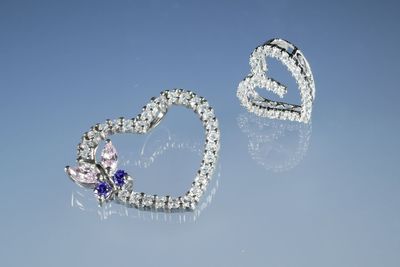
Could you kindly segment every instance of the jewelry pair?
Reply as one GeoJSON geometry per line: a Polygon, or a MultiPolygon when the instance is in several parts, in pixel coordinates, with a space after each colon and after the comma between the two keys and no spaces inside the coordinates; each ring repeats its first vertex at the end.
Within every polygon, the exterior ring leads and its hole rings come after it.
{"type": "MultiPolygon", "coordinates": [[[[215,169],[220,145],[220,131],[214,111],[205,98],[199,96],[193,92],[180,89],[162,91],[158,97],[153,97],[138,116],[132,119],[120,118],[95,125],[83,135],[78,146],[77,167],[65,167],[67,175],[75,182],[84,187],[92,188],[100,204],[112,200],[131,207],[168,211],[182,209],[193,210],[205,191],[215,169]],[[203,125],[205,133],[205,142],[203,156],[198,170],[194,176],[194,180],[190,187],[184,195],[175,197],[171,196],[161,196],[135,191],[134,178],[124,170],[118,167],[118,154],[109,137],[114,134],[127,133],[145,134],[155,128],[162,120],[169,108],[174,105],[179,105],[193,110],[198,116],[203,125]],[[100,157],[100,161],[96,160],[96,151],[100,143],[105,140],[105,144],[100,157]]],[[[276,119],[289,120],[307,123],[310,121],[313,101],[315,97],[315,87],[312,73],[309,64],[300,50],[292,44],[282,39],[272,39],[253,50],[250,59],[251,73],[238,84],[237,96],[241,103],[248,111],[260,116],[276,119]],[[261,96],[256,92],[255,88],[264,88],[283,98],[287,91],[286,86],[267,76],[267,57],[275,58],[285,65],[294,78],[300,91],[301,105],[292,104],[270,100],[261,96]]]]}

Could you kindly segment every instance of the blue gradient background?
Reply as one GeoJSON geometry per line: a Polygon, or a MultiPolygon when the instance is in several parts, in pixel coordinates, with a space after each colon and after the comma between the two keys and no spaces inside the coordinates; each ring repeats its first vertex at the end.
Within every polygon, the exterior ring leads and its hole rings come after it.
{"type": "MultiPolygon", "coordinates": [[[[399,5],[394,1],[85,1],[4,1],[0,1],[0,89],[1,139],[0,250],[1,266],[297,266],[364,266],[400,266],[400,237],[399,112],[397,104],[399,96],[399,5]],[[62,172],[65,165],[74,163],[77,144],[82,133],[95,123],[121,116],[134,117],[143,105],[162,90],[175,87],[192,89],[209,100],[220,120],[222,135],[218,174],[209,190],[212,198],[200,213],[162,214],[124,209],[117,204],[105,210],[96,207],[90,192],[80,189],[62,172]],[[299,46],[311,64],[316,82],[316,99],[313,112],[312,129],[306,150],[295,165],[281,172],[274,171],[274,153],[262,153],[274,147],[296,150],[296,134],[264,143],[262,149],[249,145],[254,135],[268,137],[273,129],[268,126],[243,130],[238,123],[240,116],[256,121],[241,108],[235,95],[238,82],[249,72],[248,55],[256,46],[273,37],[284,37],[299,46]],[[249,151],[257,148],[262,157],[254,159],[249,151]]],[[[179,193],[189,183],[201,157],[193,149],[168,149],[146,169],[127,161],[126,166],[136,177],[141,189],[179,193]]],[[[154,151],[167,142],[202,144],[202,130],[193,113],[175,107],[150,137],[116,136],[116,144],[123,158],[135,161],[142,146],[148,141],[154,151]]],[[[278,66],[276,74],[284,76],[278,66]]],[[[298,91],[289,87],[293,96],[298,91]]]]}

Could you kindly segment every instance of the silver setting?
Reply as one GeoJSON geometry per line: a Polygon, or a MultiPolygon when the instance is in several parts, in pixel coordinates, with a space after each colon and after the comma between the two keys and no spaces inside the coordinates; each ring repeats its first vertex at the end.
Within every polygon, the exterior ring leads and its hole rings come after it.
{"type": "Polygon", "coordinates": [[[307,123],[311,120],[312,104],[315,98],[315,85],[310,66],[303,54],[296,46],[285,40],[281,39],[271,39],[264,44],[256,48],[251,54],[250,59],[251,72],[244,80],[239,83],[237,95],[242,105],[250,112],[254,113],[259,116],[277,119],[303,122],[307,123]],[[301,105],[291,104],[283,102],[270,100],[263,97],[256,92],[255,88],[264,88],[276,94],[282,99],[287,91],[286,86],[267,76],[267,57],[275,58],[285,65],[291,74],[295,79],[299,89],[300,89],[301,105]]]}
{"type": "MultiPolygon", "coordinates": [[[[218,121],[215,116],[214,111],[203,97],[197,96],[194,92],[181,89],[173,89],[175,90],[161,92],[160,96],[152,99],[143,109],[139,115],[132,119],[126,119],[122,117],[114,120],[107,120],[106,122],[93,126],[90,131],[84,134],[78,147],[78,152],[77,159],[78,165],[77,169],[84,164],[92,166],[97,172],[89,172],[91,178],[95,175],[96,179],[87,179],[85,172],[82,176],[72,175],[71,167],[66,167],[66,172],[72,180],[84,187],[95,188],[95,193],[99,200],[100,204],[108,200],[115,200],[119,203],[132,207],[161,211],[182,210],[193,210],[203,194],[216,166],[220,144],[220,131],[218,125],[218,121]],[[203,157],[202,161],[191,186],[183,196],[159,196],[152,194],[143,193],[134,191],[133,180],[129,175],[126,176],[127,186],[117,187],[111,178],[117,168],[112,163],[103,161],[98,163],[95,156],[99,143],[114,134],[127,133],[145,134],[155,128],[162,121],[168,110],[171,105],[180,105],[194,110],[202,122],[205,130],[205,143],[203,157]],[[108,182],[112,189],[111,195],[100,196],[96,186],[101,182],[108,182]],[[103,167],[106,165],[113,166],[111,170],[103,167]],[[93,167],[97,166],[99,171],[93,167]],[[200,178],[202,182],[197,182],[200,178]]],[[[114,160],[117,160],[117,156],[112,154],[114,160]]],[[[107,139],[106,145],[112,143],[107,139]]],[[[110,153],[114,153],[110,147],[110,153]]]]}

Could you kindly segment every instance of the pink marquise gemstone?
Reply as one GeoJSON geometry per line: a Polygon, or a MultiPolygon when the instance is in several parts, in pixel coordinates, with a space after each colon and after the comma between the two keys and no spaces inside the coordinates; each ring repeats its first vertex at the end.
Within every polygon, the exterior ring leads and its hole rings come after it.
{"type": "Polygon", "coordinates": [[[87,163],[80,163],[78,167],[74,168],[75,167],[69,167],[67,171],[70,177],[75,181],[79,183],[92,184],[93,184],[97,182],[97,176],[99,172],[99,171],[95,165],[87,163]]]}
{"type": "Polygon", "coordinates": [[[105,145],[101,153],[101,163],[104,169],[105,168],[110,168],[112,173],[116,171],[118,160],[117,152],[111,141],[108,141],[105,145]]]}

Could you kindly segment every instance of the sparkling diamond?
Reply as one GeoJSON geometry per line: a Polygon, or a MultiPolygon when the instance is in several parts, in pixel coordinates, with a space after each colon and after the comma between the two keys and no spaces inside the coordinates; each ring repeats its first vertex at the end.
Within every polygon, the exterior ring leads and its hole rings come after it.
{"type": "Polygon", "coordinates": [[[193,109],[197,108],[196,107],[201,101],[200,97],[196,96],[192,98],[191,99],[189,103],[190,107],[193,109]]]}
{"type": "Polygon", "coordinates": [[[143,198],[142,202],[143,206],[147,207],[151,207],[153,204],[154,200],[154,196],[150,195],[145,195],[143,198]]]}
{"type": "Polygon", "coordinates": [[[123,124],[122,128],[124,132],[132,132],[134,129],[133,120],[131,119],[125,119],[123,123],[123,124]]]}
{"type": "Polygon", "coordinates": [[[168,203],[167,204],[169,209],[176,209],[180,207],[180,202],[179,198],[174,198],[170,197],[168,200],[168,203]]]}
{"type": "Polygon", "coordinates": [[[185,208],[190,209],[194,209],[196,205],[196,203],[195,199],[188,195],[185,196],[181,198],[182,203],[182,207],[185,208]]]}
{"type": "Polygon", "coordinates": [[[197,196],[201,196],[203,192],[200,186],[201,185],[195,185],[197,186],[193,186],[190,191],[192,195],[197,196]]]}
{"type": "Polygon", "coordinates": [[[118,199],[122,201],[122,202],[126,202],[130,195],[130,191],[126,190],[120,190],[118,193],[118,199]]]}
{"type": "Polygon", "coordinates": [[[153,115],[151,110],[147,110],[145,111],[141,114],[141,118],[142,120],[151,121],[153,120],[153,115]]]}
{"type": "Polygon", "coordinates": [[[205,110],[202,114],[202,120],[204,121],[208,121],[213,119],[214,117],[214,113],[212,109],[209,109],[205,110]]]}
{"type": "Polygon", "coordinates": [[[97,127],[98,131],[102,132],[105,136],[108,135],[109,127],[108,128],[108,123],[100,123],[102,124],[98,124],[97,127]]]}
{"type": "Polygon", "coordinates": [[[197,107],[197,111],[199,114],[203,114],[208,111],[209,106],[207,102],[201,104],[197,107]]]}
{"type": "Polygon", "coordinates": [[[211,166],[206,164],[202,164],[202,166],[200,168],[200,175],[204,176],[204,177],[209,175],[212,171],[212,167],[211,166]]]}
{"type": "Polygon", "coordinates": [[[95,136],[95,132],[92,130],[86,133],[87,140],[88,139],[93,139],[95,136]]]}
{"type": "Polygon", "coordinates": [[[142,198],[142,194],[137,192],[132,192],[129,199],[129,203],[132,205],[136,206],[140,206],[140,205],[142,198]]]}
{"type": "Polygon", "coordinates": [[[139,133],[144,133],[148,130],[149,126],[149,124],[146,120],[140,119],[136,121],[135,127],[135,131],[139,133]]]}
{"type": "Polygon", "coordinates": [[[80,157],[87,160],[92,159],[94,156],[94,152],[93,148],[91,148],[87,142],[86,142],[79,144],[79,148],[78,157],[80,157]]]}
{"type": "Polygon", "coordinates": [[[165,202],[166,204],[167,198],[165,197],[159,197],[157,196],[155,200],[155,208],[160,209],[161,209],[165,207],[165,202]]]}
{"type": "Polygon", "coordinates": [[[190,105],[189,104],[189,102],[192,96],[191,96],[190,92],[184,91],[186,92],[182,92],[182,93],[179,97],[179,104],[186,106],[190,105]]]}
{"type": "Polygon", "coordinates": [[[209,142],[214,142],[218,140],[219,140],[219,133],[215,131],[212,131],[208,133],[207,138],[209,142]]]}
{"type": "Polygon", "coordinates": [[[206,150],[216,153],[219,149],[219,144],[215,142],[207,142],[206,146],[206,150]]]}
{"type": "Polygon", "coordinates": [[[201,183],[199,184],[206,186],[208,185],[208,179],[206,177],[202,176],[198,176],[195,178],[195,182],[197,183],[201,183]]]}
{"type": "Polygon", "coordinates": [[[211,163],[215,162],[216,158],[216,156],[213,152],[209,151],[207,151],[204,156],[204,159],[205,163],[211,163]]]}
{"type": "Polygon", "coordinates": [[[172,104],[177,104],[179,97],[179,93],[175,90],[168,92],[169,103],[172,104]]]}

